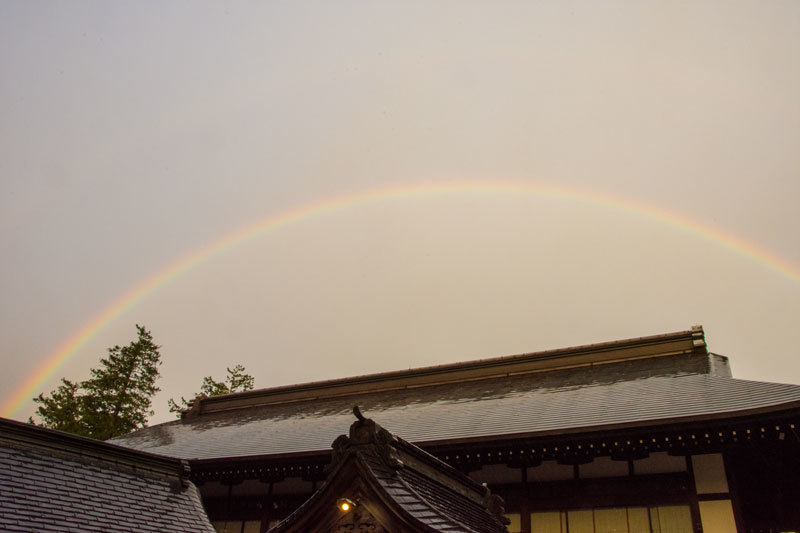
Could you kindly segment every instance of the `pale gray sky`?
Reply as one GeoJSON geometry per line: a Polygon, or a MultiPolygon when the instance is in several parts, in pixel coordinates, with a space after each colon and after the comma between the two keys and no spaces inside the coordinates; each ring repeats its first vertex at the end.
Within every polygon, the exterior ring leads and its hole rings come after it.
{"type": "MultiPolygon", "coordinates": [[[[741,238],[800,268],[800,212],[800,2],[755,2],[229,2],[0,2],[0,290],[0,387],[3,404],[67,339],[112,307],[129,290],[188,254],[269,216],[336,197],[393,187],[499,180],[532,186],[549,184],[664,210],[741,238]]],[[[498,189],[387,197],[301,220],[216,255],[151,293],[106,326],[35,392],[49,392],[62,376],[81,380],[110,345],[131,341],[137,321],[152,330],[164,359],[156,420],[166,420],[166,398],[196,391],[203,375],[223,376],[226,366],[243,363],[261,387],[647,335],[705,325],[711,350],[730,356],[736,377],[800,383],[800,287],[797,280],[689,231],[608,204],[498,189]]],[[[28,402],[12,416],[26,419],[34,407],[28,402]]]]}

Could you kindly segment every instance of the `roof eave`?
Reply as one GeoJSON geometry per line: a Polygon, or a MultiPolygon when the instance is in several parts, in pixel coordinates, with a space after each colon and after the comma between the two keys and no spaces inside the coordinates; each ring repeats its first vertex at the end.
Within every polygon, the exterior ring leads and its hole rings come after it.
{"type": "MultiPolygon", "coordinates": [[[[413,446],[423,448],[423,454],[428,449],[457,447],[463,445],[498,443],[504,441],[575,438],[584,438],[605,433],[622,432],[627,430],[674,431],[686,427],[714,422],[724,424],[746,424],[752,418],[768,415],[779,417],[795,414],[800,416],[800,400],[770,406],[719,413],[711,413],[680,417],[640,420],[631,422],[546,430],[533,432],[524,432],[429,440],[422,440],[410,442],[413,446]]],[[[274,462],[306,460],[313,461],[330,455],[330,449],[325,449],[283,453],[217,457],[204,459],[191,459],[190,464],[200,466],[228,465],[233,461],[274,462]]]]}

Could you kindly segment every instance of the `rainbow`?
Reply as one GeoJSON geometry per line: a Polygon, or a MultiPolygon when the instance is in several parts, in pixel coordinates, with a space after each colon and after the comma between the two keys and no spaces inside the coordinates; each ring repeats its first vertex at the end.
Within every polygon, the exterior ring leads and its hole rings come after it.
{"type": "Polygon", "coordinates": [[[40,391],[56,372],[90,340],[112,321],[147,296],[191,268],[261,235],[304,219],[327,214],[383,199],[398,199],[462,192],[501,193],[525,194],[565,199],[598,205],[658,221],[691,233],[757,262],[793,281],[800,281],[800,271],[793,265],[761,247],[681,214],[627,199],[602,193],[544,184],[536,184],[508,181],[446,181],[448,182],[378,188],[316,201],[263,218],[183,257],[163,270],[153,275],[122,295],[119,299],[90,321],[60,346],[19,385],[3,404],[2,416],[11,417],[21,410],[27,401],[40,391]]]}

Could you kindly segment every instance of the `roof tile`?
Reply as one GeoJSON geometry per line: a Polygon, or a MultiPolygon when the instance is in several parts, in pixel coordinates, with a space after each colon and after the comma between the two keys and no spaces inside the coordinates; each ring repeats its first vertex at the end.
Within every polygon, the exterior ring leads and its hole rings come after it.
{"type": "Polygon", "coordinates": [[[106,466],[88,464],[82,456],[70,456],[68,452],[50,452],[34,446],[24,447],[0,431],[0,485],[3,489],[0,499],[0,529],[11,531],[81,531],[89,532],[122,531],[156,532],[169,531],[214,531],[207,519],[194,486],[190,484],[182,493],[170,492],[168,479],[152,475],[136,474],[115,469],[111,463],[106,466]]]}
{"type": "Polygon", "coordinates": [[[739,412],[759,408],[779,408],[783,405],[800,401],[800,386],[740,380],[726,376],[695,372],[692,368],[670,367],[667,356],[655,361],[621,363],[395,391],[387,391],[205,414],[190,420],[172,422],[143,429],[115,440],[120,445],[189,459],[325,451],[351,418],[350,409],[355,404],[411,442],[426,443],[517,434],[532,435],[569,430],[588,430],[613,425],[634,425],[650,421],[677,420],[682,418],[735,416],[739,412]]]}

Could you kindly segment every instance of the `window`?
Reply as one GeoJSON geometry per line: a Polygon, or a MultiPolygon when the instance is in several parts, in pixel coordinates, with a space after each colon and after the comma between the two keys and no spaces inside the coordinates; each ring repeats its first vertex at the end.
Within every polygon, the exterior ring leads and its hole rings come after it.
{"type": "Polygon", "coordinates": [[[519,533],[521,530],[521,515],[518,513],[506,513],[506,518],[510,519],[510,523],[507,527],[509,533],[519,533]]]}
{"type": "Polygon", "coordinates": [[[261,529],[261,521],[216,521],[211,523],[218,533],[259,533],[261,529]]]}
{"type": "Polygon", "coordinates": [[[629,507],[563,510],[557,511],[531,513],[531,533],[693,533],[689,505],[675,505],[673,506],[629,507]]]}

